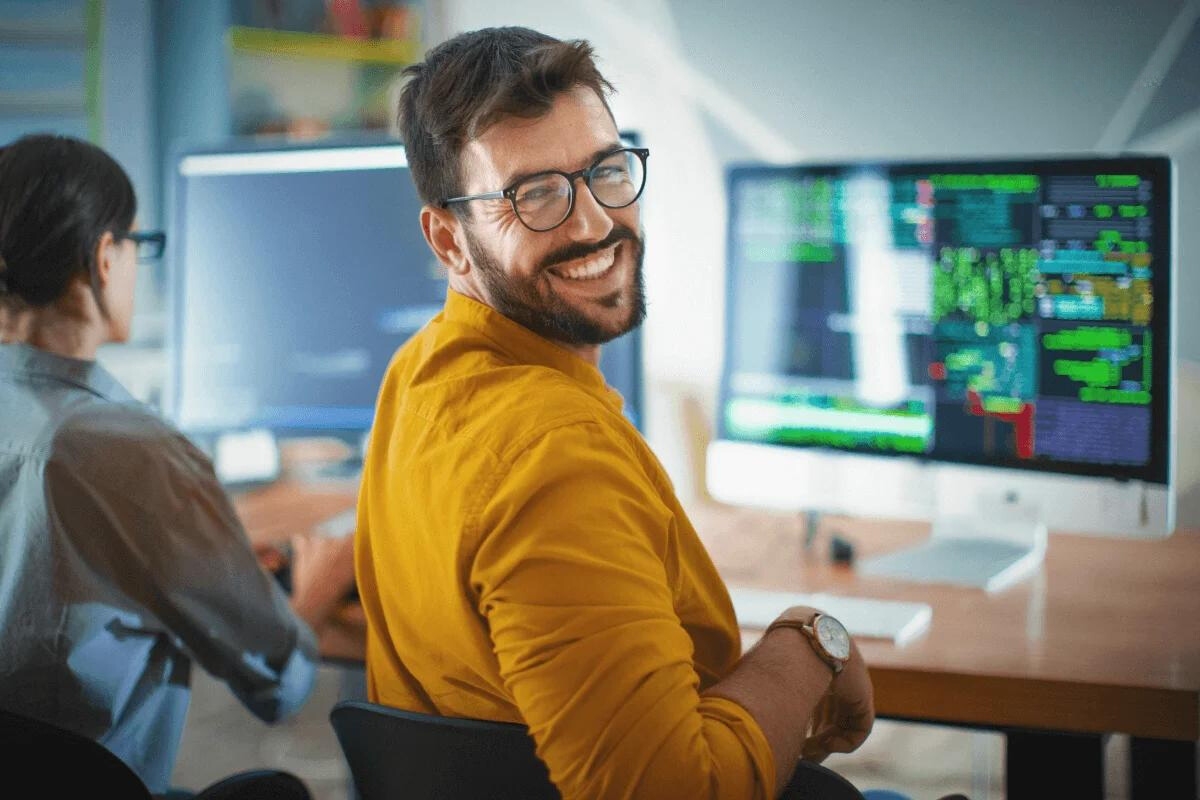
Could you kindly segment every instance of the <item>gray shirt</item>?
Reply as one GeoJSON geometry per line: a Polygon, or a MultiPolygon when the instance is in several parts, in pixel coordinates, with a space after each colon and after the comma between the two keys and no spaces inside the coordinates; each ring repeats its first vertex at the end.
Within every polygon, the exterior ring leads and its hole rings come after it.
{"type": "Polygon", "coordinates": [[[0,707],[69,728],[101,742],[138,772],[153,793],[167,789],[186,717],[191,660],[224,681],[251,712],[270,723],[298,710],[311,691],[317,657],[314,633],[291,612],[286,596],[259,565],[235,512],[213,473],[210,461],[176,430],[129,395],[98,363],[65,358],[23,345],[0,345],[0,707]]]}

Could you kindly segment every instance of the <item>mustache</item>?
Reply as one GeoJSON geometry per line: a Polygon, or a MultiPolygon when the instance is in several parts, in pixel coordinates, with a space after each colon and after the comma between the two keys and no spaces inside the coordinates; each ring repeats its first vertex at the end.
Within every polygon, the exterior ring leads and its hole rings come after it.
{"type": "Polygon", "coordinates": [[[631,229],[622,225],[617,225],[602,241],[593,244],[573,243],[551,253],[544,258],[540,265],[540,269],[548,269],[559,264],[587,257],[606,249],[623,240],[627,240],[639,245],[642,239],[631,229]]]}

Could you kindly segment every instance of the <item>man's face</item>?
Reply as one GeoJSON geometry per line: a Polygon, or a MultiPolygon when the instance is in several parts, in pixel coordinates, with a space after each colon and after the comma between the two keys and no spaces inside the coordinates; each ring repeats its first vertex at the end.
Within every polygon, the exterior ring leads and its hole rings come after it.
{"type": "MultiPolygon", "coordinates": [[[[497,311],[544,337],[572,346],[598,345],[637,327],[646,313],[641,268],[644,247],[638,228],[638,203],[621,209],[605,209],[591,194],[582,178],[575,182],[575,207],[566,221],[550,231],[532,232],[518,219],[508,199],[472,201],[469,216],[463,220],[466,253],[472,269],[467,277],[497,311]]],[[[553,169],[570,172],[590,166],[600,154],[622,146],[609,112],[594,92],[582,88],[560,95],[548,115],[535,119],[511,119],[499,122],[463,149],[464,194],[484,193],[508,186],[521,176],[553,169]]]]}

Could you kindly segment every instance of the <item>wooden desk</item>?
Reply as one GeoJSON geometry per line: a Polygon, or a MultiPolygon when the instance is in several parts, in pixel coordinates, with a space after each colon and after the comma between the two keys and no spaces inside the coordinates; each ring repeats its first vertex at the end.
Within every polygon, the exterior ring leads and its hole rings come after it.
{"type": "Polygon", "coordinates": [[[871,673],[879,716],[996,729],[1008,733],[1008,796],[1026,797],[1069,764],[1082,775],[1071,797],[1103,796],[1102,746],[1104,734],[1123,733],[1132,736],[1133,797],[1195,797],[1196,743],[1200,738],[1200,531],[1180,531],[1168,539],[1152,541],[1051,534],[1045,561],[1039,573],[994,596],[977,590],[915,584],[864,576],[830,563],[828,541],[834,531],[854,542],[859,558],[914,544],[929,533],[927,524],[824,518],[811,550],[805,550],[802,518],[710,506],[693,509],[692,517],[728,584],[929,602],[934,610],[929,632],[901,649],[880,641],[859,641],[871,673]]]}
{"type": "MultiPolygon", "coordinates": [[[[859,642],[872,674],[880,717],[1001,730],[1008,735],[1008,793],[1011,798],[1036,794],[1048,774],[1073,774],[1072,797],[1103,797],[1103,736],[1115,732],[1132,737],[1134,799],[1195,795],[1196,743],[1200,738],[1200,531],[1180,531],[1169,539],[1152,541],[1052,534],[1041,571],[999,594],[858,576],[852,569],[829,565],[828,538],[834,531],[855,542],[859,558],[915,543],[928,533],[928,525],[825,517],[811,549],[805,550],[802,518],[706,505],[691,509],[692,519],[729,585],[922,601],[934,606],[929,632],[901,649],[875,640],[859,642]]],[[[237,498],[237,507],[254,542],[279,541],[353,505],[354,489],[281,483],[237,498]]],[[[336,635],[322,638],[322,653],[328,657],[361,662],[365,648],[365,627],[358,609],[348,608],[336,635]]],[[[760,632],[744,631],[747,644],[760,632]]]]}

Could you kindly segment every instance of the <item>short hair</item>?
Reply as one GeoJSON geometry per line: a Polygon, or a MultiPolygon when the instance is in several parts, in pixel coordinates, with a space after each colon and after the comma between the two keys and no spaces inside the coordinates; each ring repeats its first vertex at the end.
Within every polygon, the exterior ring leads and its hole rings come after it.
{"type": "MultiPolygon", "coordinates": [[[[428,51],[425,61],[404,69],[407,80],[400,94],[398,113],[400,131],[417,191],[423,203],[432,204],[463,193],[460,159],[464,146],[496,123],[508,117],[537,118],[549,112],[557,96],[581,86],[593,90],[608,109],[606,95],[614,89],[596,68],[591,45],[583,40],[563,41],[524,27],[498,27],[459,34],[428,51]]],[[[456,208],[463,214],[465,203],[456,208]]]]}
{"type": "Polygon", "coordinates": [[[109,154],[93,144],[66,136],[37,134],[24,136],[0,149],[0,299],[16,298],[32,306],[47,306],[62,297],[75,275],[86,275],[102,311],[95,260],[95,246],[106,231],[119,235],[129,232],[136,214],[136,196],[127,174],[109,154]]]}

